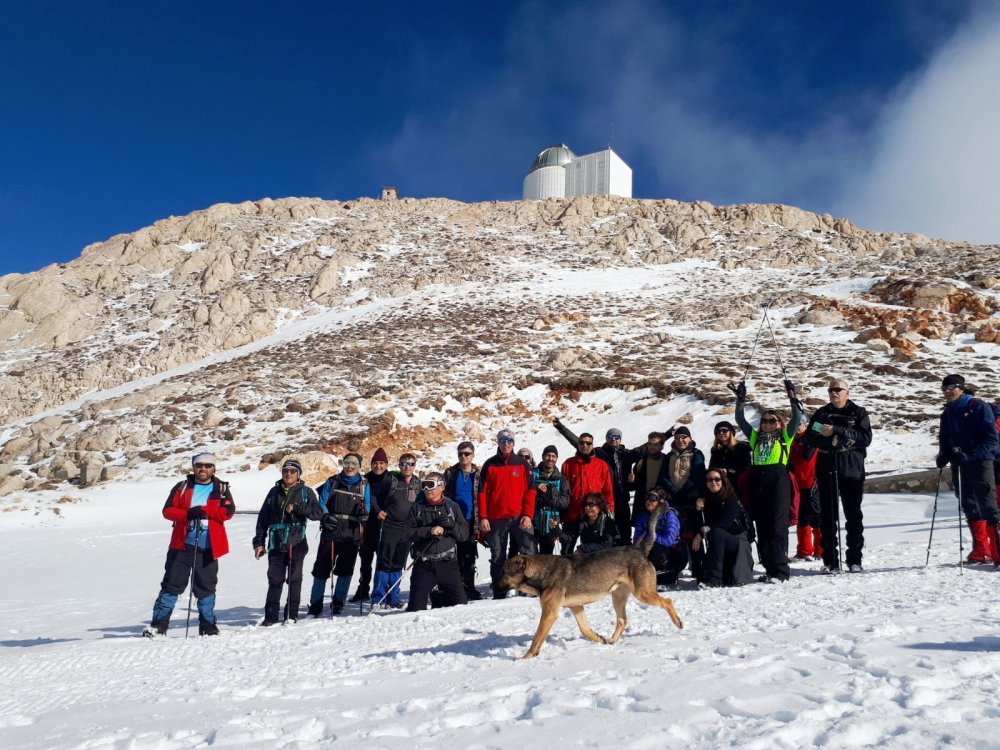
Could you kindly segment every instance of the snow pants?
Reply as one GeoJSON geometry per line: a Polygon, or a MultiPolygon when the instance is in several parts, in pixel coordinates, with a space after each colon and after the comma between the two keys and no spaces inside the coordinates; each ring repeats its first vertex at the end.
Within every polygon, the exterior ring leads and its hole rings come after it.
{"type": "Polygon", "coordinates": [[[750,545],[744,533],[735,535],[717,527],[713,527],[708,534],[701,572],[700,581],[712,586],[740,586],[751,582],[753,577],[752,571],[753,563],[750,545]]]}
{"type": "Polygon", "coordinates": [[[436,585],[441,593],[435,597],[436,606],[451,606],[468,603],[457,560],[426,561],[417,560],[412,567],[409,598],[407,604],[407,611],[421,611],[426,609],[431,595],[431,591],[436,585]]]}
{"type": "Polygon", "coordinates": [[[817,483],[819,488],[821,508],[821,526],[824,565],[829,568],[839,568],[839,549],[838,526],[840,508],[842,504],[845,522],[846,547],[845,564],[850,565],[861,565],[864,543],[862,506],[864,478],[846,478],[834,472],[825,472],[817,471],[817,483]],[[840,502],[838,505],[837,490],[839,486],[840,502]]]}
{"type": "Polygon", "coordinates": [[[268,569],[267,574],[268,586],[265,604],[265,620],[277,622],[283,586],[287,579],[288,590],[284,616],[285,620],[297,620],[299,609],[305,555],[308,551],[308,545],[303,542],[285,550],[271,550],[268,554],[268,569]]]}
{"type": "Polygon", "coordinates": [[[1000,519],[1000,512],[998,512],[993,460],[967,462],[959,467],[952,467],[953,486],[957,496],[959,489],[959,475],[960,471],[962,496],[960,498],[962,510],[969,522],[980,520],[986,521],[988,525],[996,525],[1000,519]]]}
{"type": "Polygon", "coordinates": [[[781,464],[752,466],[749,482],[752,512],[757,531],[757,543],[760,560],[768,577],[786,581],[790,574],[788,555],[788,532],[790,520],[790,505],[791,485],[787,467],[781,464]]]}
{"type": "Polygon", "coordinates": [[[517,554],[531,554],[533,535],[530,531],[526,532],[520,528],[520,517],[506,519],[490,520],[490,530],[487,535],[487,542],[491,551],[490,564],[490,573],[492,584],[496,587],[502,574],[502,568],[508,557],[508,544],[511,544],[511,549],[517,554]]]}
{"type": "Polygon", "coordinates": [[[200,550],[196,553],[193,546],[186,546],[184,550],[168,550],[165,565],[165,571],[158,596],[154,603],[152,618],[153,623],[166,623],[170,618],[179,596],[184,592],[192,578],[192,567],[194,572],[192,589],[197,602],[200,623],[215,625],[216,621],[214,610],[218,577],[218,560],[212,557],[211,551],[207,549],[200,550]]]}

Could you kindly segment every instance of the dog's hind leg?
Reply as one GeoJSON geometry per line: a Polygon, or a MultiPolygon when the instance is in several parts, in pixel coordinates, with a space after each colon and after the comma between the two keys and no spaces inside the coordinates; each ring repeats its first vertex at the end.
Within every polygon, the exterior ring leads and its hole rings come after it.
{"type": "Polygon", "coordinates": [[[560,604],[564,592],[560,590],[551,590],[540,597],[540,602],[542,611],[538,626],[530,647],[521,658],[526,659],[537,656],[551,628],[558,617],[560,604]]]}
{"type": "Polygon", "coordinates": [[[678,615],[671,599],[658,596],[653,590],[653,592],[643,591],[636,591],[635,595],[638,600],[648,605],[660,607],[666,610],[676,627],[682,629],[683,625],[678,615]]]}
{"type": "Polygon", "coordinates": [[[626,605],[630,592],[629,588],[624,585],[620,585],[612,591],[611,596],[613,605],[616,615],[616,627],[614,631],[607,641],[610,645],[616,643],[626,627],[628,623],[626,612],[626,605]]]}
{"type": "Polygon", "coordinates": [[[583,606],[573,606],[569,608],[575,618],[583,636],[589,640],[601,643],[608,643],[608,641],[590,628],[589,623],[585,615],[583,606]]]}

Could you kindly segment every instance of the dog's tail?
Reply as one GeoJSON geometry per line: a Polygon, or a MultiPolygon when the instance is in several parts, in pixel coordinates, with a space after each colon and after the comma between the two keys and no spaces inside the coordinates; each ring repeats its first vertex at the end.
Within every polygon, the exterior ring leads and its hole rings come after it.
{"type": "Polygon", "coordinates": [[[647,558],[655,540],[657,523],[662,514],[662,503],[651,513],[646,532],[639,546],[643,553],[647,558]]]}

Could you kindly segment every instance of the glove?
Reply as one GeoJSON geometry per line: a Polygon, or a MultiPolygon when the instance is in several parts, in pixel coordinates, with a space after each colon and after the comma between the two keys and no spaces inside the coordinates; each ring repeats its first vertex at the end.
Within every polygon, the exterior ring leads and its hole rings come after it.
{"type": "Polygon", "coordinates": [[[791,395],[794,395],[795,391],[795,386],[793,382],[788,379],[784,379],[783,383],[785,391],[791,395]]]}
{"type": "Polygon", "coordinates": [[[968,462],[969,458],[968,455],[960,451],[954,451],[952,458],[953,464],[957,466],[968,462]]]}
{"type": "Polygon", "coordinates": [[[324,514],[319,522],[324,531],[336,532],[339,526],[339,520],[330,514],[324,514]]]}
{"type": "Polygon", "coordinates": [[[435,524],[447,531],[454,529],[455,525],[455,521],[449,515],[443,515],[435,520],[435,524]]]}
{"type": "Polygon", "coordinates": [[[207,518],[203,506],[195,506],[188,509],[187,514],[187,520],[192,521],[197,521],[207,518]]]}
{"type": "Polygon", "coordinates": [[[942,469],[947,466],[950,460],[947,456],[939,453],[936,457],[935,463],[938,468],[942,469]]]}
{"type": "Polygon", "coordinates": [[[662,433],[664,443],[673,437],[675,430],[675,426],[671,426],[666,432],[662,433]]]}
{"type": "Polygon", "coordinates": [[[738,400],[746,400],[747,391],[745,381],[741,381],[735,386],[729,383],[728,387],[736,396],[738,400]]]}

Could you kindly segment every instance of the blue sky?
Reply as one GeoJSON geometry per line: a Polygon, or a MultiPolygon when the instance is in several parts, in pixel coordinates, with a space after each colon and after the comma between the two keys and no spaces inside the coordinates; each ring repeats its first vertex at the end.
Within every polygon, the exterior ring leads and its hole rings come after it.
{"type": "Polygon", "coordinates": [[[993,4],[966,0],[847,2],[508,2],[192,2],[148,3],[0,0],[0,275],[73,259],[87,244],[220,202],[301,195],[345,200],[377,193],[382,184],[395,184],[404,196],[442,196],[468,201],[518,199],[525,170],[538,150],[560,140],[581,154],[612,143],[633,169],[635,197],[733,202],[782,202],[850,218],[863,226],[981,241],[1000,242],[1000,213],[994,209],[1000,126],[1000,17],[993,4]]]}

